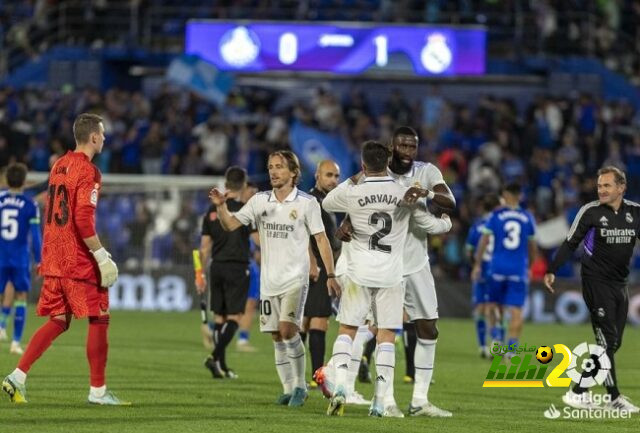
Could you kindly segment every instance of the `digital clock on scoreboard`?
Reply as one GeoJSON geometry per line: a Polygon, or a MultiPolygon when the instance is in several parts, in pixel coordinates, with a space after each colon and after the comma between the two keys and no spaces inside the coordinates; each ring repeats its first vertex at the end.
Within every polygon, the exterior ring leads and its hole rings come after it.
{"type": "Polygon", "coordinates": [[[243,22],[191,21],[187,24],[185,48],[186,54],[195,54],[212,63],[221,70],[243,72],[280,71],[293,71],[326,72],[340,74],[360,74],[373,69],[394,71],[401,70],[424,76],[451,75],[479,75],[485,73],[486,30],[478,27],[459,27],[374,25],[366,26],[352,23],[306,24],[275,22],[243,22]]]}

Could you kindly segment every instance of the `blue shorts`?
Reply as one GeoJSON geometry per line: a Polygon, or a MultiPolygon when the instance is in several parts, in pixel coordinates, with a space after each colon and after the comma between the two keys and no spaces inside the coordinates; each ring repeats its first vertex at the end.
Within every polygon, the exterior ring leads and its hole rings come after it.
{"type": "Polygon", "coordinates": [[[249,275],[250,281],[249,285],[248,298],[258,300],[260,297],[260,269],[258,265],[252,260],[249,265],[249,270],[250,274],[249,275]]]}
{"type": "Polygon", "coordinates": [[[472,306],[475,306],[479,304],[489,302],[489,284],[487,280],[483,278],[482,280],[474,282],[472,285],[472,306]]]}
{"type": "Polygon", "coordinates": [[[528,282],[524,280],[517,281],[513,279],[505,278],[500,278],[496,279],[493,275],[489,280],[489,302],[493,302],[502,305],[522,308],[524,306],[528,288],[528,282]]]}
{"type": "Polygon", "coordinates": [[[16,292],[28,292],[30,289],[30,284],[31,280],[29,268],[23,267],[0,267],[0,294],[4,294],[5,289],[7,282],[11,281],[15,288],[16,292]]]}

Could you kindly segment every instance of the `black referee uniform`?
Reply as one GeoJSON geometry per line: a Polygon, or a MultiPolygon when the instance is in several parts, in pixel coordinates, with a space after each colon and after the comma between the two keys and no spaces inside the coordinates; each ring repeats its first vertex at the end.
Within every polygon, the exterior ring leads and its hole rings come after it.
{"type": "MultiPolygon", "coordinates": [[[[232,339],[239,326],[237,322],[225,316],[243,314],[248,295],[249,285],[249,239],[252,229],[247,226],[242,226],[237,230],[230,232],[224,231],[217,217],[217,209],[213,204],[203,219],[202,230],[202,235],[209,235],[212,240],[211,262],[209,279],[210,283],[211,308],[215,315],[224,317],[224,323],[215,322],[213,335],[215,346],[211,356],[206,359],[204,364],[211,372],[214,378],[236,378],[237,376],[226,364],[226,348],[232,339]]],[[[234,199],[230,199],[226,202],[228,209],[232,212],[238,211],[245,204],[234,199]]]]}
{"type": "MultiPolygon", "coordinates": [[[[254,230],[248,226],[242,226],[237,230],[228,232],[223,229],[217,218],[216,205],[212,205],[203,220],[202,229],[202,235],[207,235],[211,237],[212,243],[210,274],[210,284],[211,308],[214,314],[224,316],[244,313],[249,287],[249,257],[250,253],[249,242],[250,235],[254,230]]],[[[245,203],[231,199],[227,201],[228,211],[235,212],[241,209],[245,203]]]]}
{"type": "MultiPolygon", "coordinates": [[[[319,279],[315,282],[310,282],[310,285],[305,306],[304,317],[330,317],[332,312],[331,301],[328,293],[327,284],[327,274],[314,237],[310,237],[312,251],[320,268],[319,279]]],[[[321,215],[326,234],[332,250],[334,258],[337,258],[341,247],[341,241],[335,237],[337,226],[336,215],[321,208],[321,215]]],[[[308,192],[318,200],[320,205],[327,194],[314,187],[308,192]]]]}
{"type": "MultiPolygon", "coordinates": [[[[636,241],[640,234],[640,204],[624,199],[617,213],[609,206],[596,201],[584,205],[579,211],[572,225],[567,238],[549,267],[548,272],[554,274],[563,263],[570,259],[574,250],[584,240],[584,253],[581,260],[581,273],[583,296],[591,316],[591,320],[597,343],[605,349],[611,362],[610,374],[604,384],[614,401],[619,395],[615,371],[614,354],[621,346],[628,313],[628,287],[627,280],[630,262],[636,241]]],[[[576,386],[575,392],[579,393],[585,390],[576,386]]]]}

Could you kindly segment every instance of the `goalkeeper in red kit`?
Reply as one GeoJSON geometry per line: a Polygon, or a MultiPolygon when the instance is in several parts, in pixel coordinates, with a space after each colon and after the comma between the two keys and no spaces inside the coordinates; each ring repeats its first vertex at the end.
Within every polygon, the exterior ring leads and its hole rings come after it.
{"type": "Polygon", "coordinates": [[[91,162],[92,158],[102,150],[104,139],[104,127],[101,117],[93,114],[81,114],[74,120],[73,129],[76,146],[75,151],[68,152],[53,165],[49,178],[47,203],[44,215],[44,237],[40,272],[44,279],[36,314],[50,317],[33,335],[15,370],[2,381],[2,388],[14,403],[26,403],[26,378],[31,367],[50,346],[54,340],[69,328],[71,317],[82,318],[88,317],[89,326],[86,345],[86,351],[90,369],[90,390],[88,398],[89,403],[105,405],[120,405],[131,404],[122,401],[105,388],[105,374],[108,346],[109,306],[108,289],[118,278],[118,268],[102,245],[95,231],[95,215],[101,183],[101,173],[91,162]]]}

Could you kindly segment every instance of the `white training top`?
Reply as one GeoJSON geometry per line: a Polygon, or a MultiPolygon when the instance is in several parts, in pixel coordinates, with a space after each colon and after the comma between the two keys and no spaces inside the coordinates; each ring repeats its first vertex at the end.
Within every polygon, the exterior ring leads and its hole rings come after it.
{"type": "Polygon", "coordinates": [[[232,214],[244,225],[255,224],[259,232],[261,248],[261,262],[260,293],[267,296],[275,296],[292,290],[301,288],[308,283],[310,262],[309,261],[309,236],[324,232],[320,206],[316,198],[294,187],[292,191],[282,203],[278,201],[273,191],[258,192],[238,211],[232,214]]]}
{"type": "MultiPolygon", "coordinates": [[[[404,273],[407,275],[417,272],[425,266],[429,260],[428,252],[427,235],[421,228],[410,222],[409,229],[409,233],[406,240],[404,250],[404,273]]],[[[414,161],[412,167],[406,174],[400,175],[394,173],[388,170],[389,174],[402,185],[406,187],[416,186],[421,188],[425,188],[432,191],[434,186],[441,184],[446,185],[441,172],[434,164],[417,161],[414,161]]],[[[426,199],[421,201],[426,207],[426,199]]]]}
{"type": "Polygon", "coordinates": [[[403,251],[410,218],[413,216],[416,226],[432,232],[442,232],[450,230],[450,222],[436,218],[421,207],[410,207],[400,204],[407,189],[396,182],[390,176],[365,178],[362,184],[344,188],[344,183],[327,194],[321,205],[328,211],[337,212],[346,212],[350,216],[353,232],[347,263],[347,274],[352,281],[361,286],[381,288],[395,287],[401,284],[403,272],[403,251]]]}

